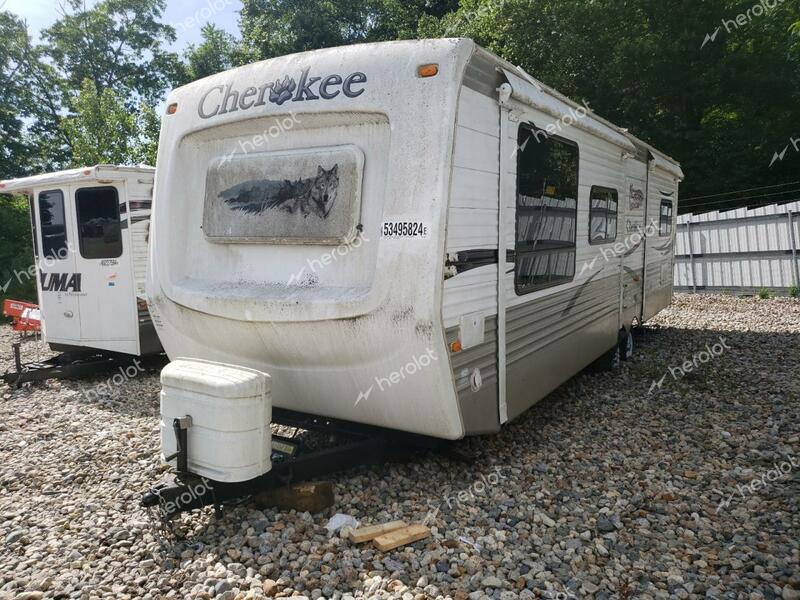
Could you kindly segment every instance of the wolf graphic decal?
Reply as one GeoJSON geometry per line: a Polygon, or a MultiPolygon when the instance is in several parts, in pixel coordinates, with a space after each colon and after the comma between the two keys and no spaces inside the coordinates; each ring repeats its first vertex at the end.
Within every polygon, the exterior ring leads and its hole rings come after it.
{"type": "Polygon", "coordinates": [[[328,171],[319,165],[316,177],[293,181],[287,180],[279,181],[266,179],[249,181],[239,184],[221,192],[219,196],[233,210],[255,215],[273,209],[277,209],[293,214],[300,213],[305,218],[312,214],[322,219],[327,219],[337,198],[339,183],[338,163],[328,171]]]}

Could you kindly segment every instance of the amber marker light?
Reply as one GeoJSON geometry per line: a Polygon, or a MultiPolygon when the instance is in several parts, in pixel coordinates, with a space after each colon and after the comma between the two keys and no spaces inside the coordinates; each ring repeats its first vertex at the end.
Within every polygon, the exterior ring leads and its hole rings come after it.
{"type": "Polygon", "coordinates": [[[459,339],[450,344],[450,348],[451,352],[456,353],[460,352],[462,349],[462,345],[459,339]]]}
{"type": "Polygon", "coordinates": [[[439,70],[438,64],[426,64],[418,67],[418,77],[423,78],[433,77],[438,74],[439,70]]]}
{"type": "Polygon", "coordinates": [[[171,103],[167,108],[167,114],[170,115],[177,113],[178,109],[178,103],[171,103]]]}

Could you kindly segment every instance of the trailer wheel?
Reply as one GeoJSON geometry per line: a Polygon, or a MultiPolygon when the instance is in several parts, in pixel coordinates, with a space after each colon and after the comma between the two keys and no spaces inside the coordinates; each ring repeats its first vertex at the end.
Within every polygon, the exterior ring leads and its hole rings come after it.
{"type": "Polygon", "coordinates": [[[624,328],[620,332],[620,337],[618,347],[620,360],[625,361],[629,360],[633,356],[634,350],[634,337],[632,333],[624,328]]]}
{"type": "Polygon", "coordinates": [[[630,359],[634,351],[633,334],[622,327],[618,334],[618,343],[590,365],[587,369],[591,372],[605,372],[612,371],[620,367],[621,362],[630,359]]]}
{"type": "Polygon", "coordinates": [[[613,371],[619,367],[620,359],[619,361],[620,353],[619,346],[616,345],[605,353],[588,367],[589,372],[595,373],[599,373],[613,371]]]}

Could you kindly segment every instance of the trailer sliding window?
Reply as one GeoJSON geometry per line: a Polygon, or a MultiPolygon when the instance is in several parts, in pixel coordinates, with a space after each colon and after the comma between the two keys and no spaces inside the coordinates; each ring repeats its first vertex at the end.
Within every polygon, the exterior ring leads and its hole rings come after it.
{"type": "Polygon", "coordinates": [[[80,188],[76,193],[76,199],[79,239],[81,256],[86,259],[108,259],[121,257],[123,252],[118,193],[115,187],[80,188]]]}
{"type": "Polygon", "coordinates": [[[659,236],[664,237],[672,234],[673,220],[672,221],[673,211],[673,204],[671,200],[662,200],[660,208],[659,233],[659,236]]]}
{"type": "Polygon", "coordinates": [[[38,200],[42,241],[42,254],[45,259],[62,260],[68,257],[68,245],[63,191],[57,190],[41,191],[38,196],[38,200]]]}
{"type": "Polygon", "coordinates": [[[589,240],[591,244],[602,244],[614,241],[617,236],[618,214],[618,190],[597,186],[593,186],[590,195],[589,240]]]}
{"type": "Polygon", "coordinates": [[[571,281],[575,276],[579,151],[577,144],[528,125],[521,125],[518,134],[518,144],[515,265],[515,291],[520,295],[571,281]]]}

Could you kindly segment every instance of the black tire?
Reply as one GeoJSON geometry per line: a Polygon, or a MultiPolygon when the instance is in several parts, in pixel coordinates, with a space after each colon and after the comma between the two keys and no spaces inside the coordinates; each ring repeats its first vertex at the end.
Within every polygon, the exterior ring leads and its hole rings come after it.
{"type": "Polygon", "coordinates": [[[612,371],[619,367],[619,346],[616,345],[605,353],[591,364],[588,368],[589,371],[595,373],[607,372],[612,371]]]}
{"type": "Polygon", "coordinates": [[[619,368],[621,361],[625,361],[630,359],[634,350],[633,335],[624,328],[619,331],[617,344],[592,363],[587,369],[591,372],[605,372],[612,371],[619,368]]]}
{"type": "Polygon", "coordinates": [[[620,361],[628,361],[633,355],[635,350],[634,337],[632,333],[624,328],[620,332],[619,336],[618,351],[620,361]]]}

